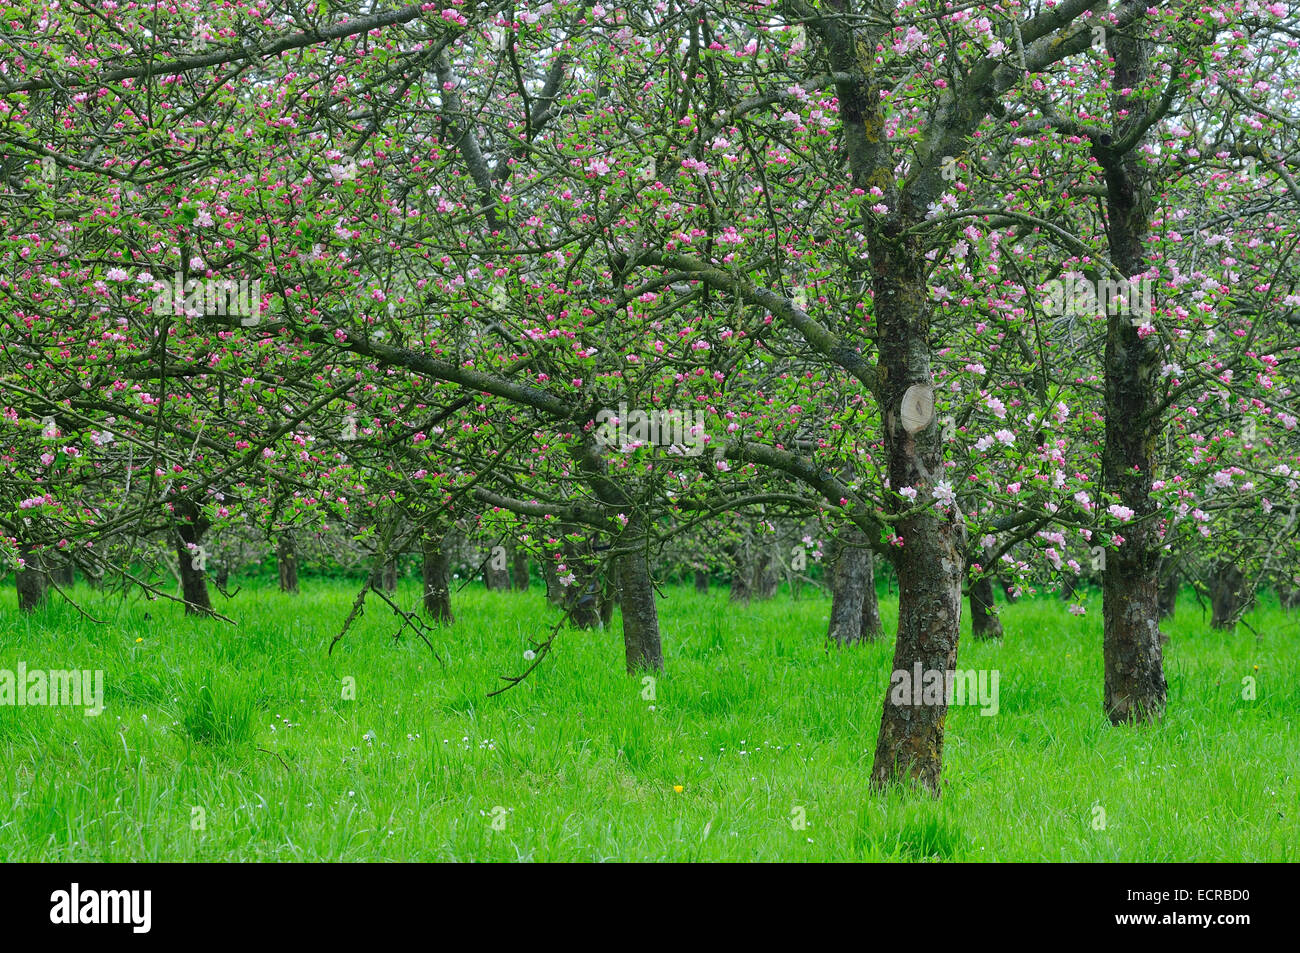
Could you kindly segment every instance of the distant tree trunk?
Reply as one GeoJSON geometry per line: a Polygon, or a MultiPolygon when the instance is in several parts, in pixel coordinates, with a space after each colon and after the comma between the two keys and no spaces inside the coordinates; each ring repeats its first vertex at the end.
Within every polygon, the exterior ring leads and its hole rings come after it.
{"type": "Polygon", "coordinates": [[[23,566],[16,571],[16,584],[19,608],[26,613],[33,612],[45,600],[48,583],[48,578],[44,566],[43,559],[32,544],[22,543],[20,547],[20,557],[23,561],[23,566]]]}
{"type": "Polygon", "coordinates": [[[426,535],[422,540],[422,565],[423,605],[426,613],[435,623],[452,624],[454,619],[450,598],[450,560],[444,538],[436,535],[426,535]]]}
{"type": "Polygon", "coordinates": [[[729,560],[731,568],[729,601],[737,603],[748,603],[752,597],[752,576],[747,565],[748,546],[740,544],[732,544],[728,550],[729,560]]]}
{"type": "Polygon", "coordinates": [[[509,561],[509,556],[504,546],[497,545],[491,548],[483,572],[485,588],[491,591],[508,591],[510,587],[510,581],[508,565],[509,561]]]}
{"type": "Polygon", "coordinates": [[[512,583],[514,590],[524,592],[530,591],[530,572],[528,551],[521,546],[516,546],[513,551],[512,558],[512,583]]]}
{"type": "Polygon", "coordinates": [[[201,544],[210,522],[202,513],[200,507],[191,500],[181,499],[174,502],[173,511],[178,520],[175,526],[175,544],[186,614],[195,615],[206,615],[211,613],[212,609],[207,583],[206,568],[206,553],[201,544]]]}
{"type": "Polygon", "coordinates": [[[64,588],[71,587],[75,582],[75,575],[74,566],[71,560],[61,554],[49,561],[53,564],[49,565],[47,570],[50,581],[64,588]]]}
{"type": "Polygon", "coordinates": [[[969,600],[971,612],[972,636],[977,639],[1001,639],[1003,635],[1003,627],[996,610],[992,578],[988,575],[981,575],[976,579],[972,579],[969,585],[969,600]]]}
{"type": "Polygon", "coordinates": [[[220,590],[224,590],[228,589],[229,581],[229,558],[223,556],[215,565],[213,578],[215,583],[220,590]]]}
{"type": "Polygon", "coordinates": [[[779,564],[772,558],[771,547],[763,547],[758,553],[755,562],[751,587],[752,596],[764,600],[772,599],[780,585],[779,564]]]}
{"type": "Polygon", "coordinates": [[[865,573],[864,578],[864,596],[862,604],[862,614],[861,637],[864,641],[876,641],[884,637],[884,632],[879,610],[874,571],[875,555],[867,548],[864,552],[865,573]]]}
{"type": "Polygon", "coordinates": [[[863,606],[868,568],[865,550],[856,545],[862,542],[861,532],[846,531],[842,537],[836,539],[833,544],[831,576],[832,602],[827,638],[841,646],[861,641],[863,629],[863,606]]]}
{"type": "Polygon", "coordinates": [[[704,569],[696,568],[694,571],[694,587],[696,592],[700,594],[706,594],[709,590],[709,572],[704,569]]]}
{"type": "Polygon", "coordinates": [[[1172,618],[1176,608],[1176,602],[1180,584],[1180,579],[1177,571],[1169,571],[1161,577],[1158,599],[1158,619],[1172,618]]]}
{"type": "Polygon", "coordinates": [[[1300,604],[1300,588],[1297,588],[1286,582],[1279,582],[1277,589],[1281,607],[1288,612],[1295,607],[1300,604]]]}
{"type": "Polygon", "coordinates": [[[1251,596],[1246,589],[1246,580],[1241,571],[1229,561],[1219,561],[1211,568],[1210,581],[1210,592],[1212,612],[1211,627],[1217,629],[1233,630],[1238,618],[1248,605],[1251,596]]]}
{"type": "Polygon", "coordinates": [[[298,565],[295,540],[291,529],[284,529],[278,537],[276,554],[280,591],[292,594],[298,594],[299,590],[298,573],[298,565]]]}
{"type": "Polygon", "coordinates": [[[391,593],[396,591],[397,585],[397,567],[396,558],[392,557],[385,561],[383,565],[371,571],[371,584],[374,588],[391,593]]]}

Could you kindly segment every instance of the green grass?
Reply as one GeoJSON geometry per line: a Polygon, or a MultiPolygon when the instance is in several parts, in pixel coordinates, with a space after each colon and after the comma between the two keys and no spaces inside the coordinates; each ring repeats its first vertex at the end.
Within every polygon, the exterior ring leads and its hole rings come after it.
{"type": "MultiPolygon", "coordinates": [[[[62,603],[20,618],[10,586],[0,597],[0,669],[104,669],[106,711],[96,719],[75,708],[0,707],[0,856],[5,860],[1074,860],[1087,861],[1294,860],[1300,836],[1300,619],[1265,603],[1233,634],[1212,632],[1191,597],[1181,601],[1166,651],[1170,711],[1158,728],[1111,728],[1101,715],[1101,601],[1094,594],[1081,618],[1050,597],[1003,606],[1004,644],[963,642],[958,667],[1000,671],[1000,714],[984,718],[976,707],[952,708],[948,722],[942,799],[902,792],[873,796],[866,786],[893,651],[888,642],[829,652],[823,647],[828,601],[809,595],[734,608],[720,589],[705,596],[674,586],[659,604],[668,666],[648,701],[643,680],[623,675],[620,631],[562,632],[556,650],[525,683],[494,699],[485,694],[525,666],[522,653],[555,619],[540,593],[502,594],[471,587],[455,596],[457,624],[434,635],[445,669],[417,639],[392,640],[398,619],[376,601],[330,657],[325,653],[356,591],[345,582],[308,580],[299,598],[255,587],[219,607],[239,625],[185,619],[175,603],[106,600],[82,587],[77,592],[99,625],[62,603]],[[1257,678],[1257,700],[1241,698],[1245,676],[1257,678]],[[356,700],[343,699],[344,678],[356,679],[356,700]]],[[[400,598],[414,603],[418,584],[406,580],[400,598]]],[[[895,606],[886,598],[881,611],[890,630],[895,606]]]]}

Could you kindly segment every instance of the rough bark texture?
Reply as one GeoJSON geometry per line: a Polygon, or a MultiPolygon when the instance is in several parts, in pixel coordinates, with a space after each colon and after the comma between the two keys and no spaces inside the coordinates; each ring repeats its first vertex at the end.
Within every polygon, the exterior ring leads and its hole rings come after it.
{"type": "MultiPolygon", "coordinates": [[[[929,305],[923,251],[906,237],[875,234],[871,249],[875,316],[879,331],[881,404],[891,487],[917,487],[925,496],[942,477],[943,446],[937,420],[932,416],[927,425],[910,434],[903,426],[900,409],[905,394],[911,386],[933,387],[929,342],[929,305]]],[[[895,559],[899,586],[899,618],[893,672],[947,672],[954,667],[958,642],[966,548],[963,530],[949,515],[923,510],[898,521],[897,533],[905,541],[895,559]]],[[[932,705],[895,702],[892,683],[886,695],[871,777],[873,788],[901,780],[939,793],[947,700],[932,705]]]]}
{"type": "Polygon", "coordinates": [[[831,576],[832,602],[827,635],[829,641],[843,646],[861,641],[863,635],[865,591],[870,570],[869,553],[862,546],[864,540],[861,533],[849,531],[833,543],[831,576]]]}
{"type": "MultiPolygon", "coordinates": [[[[1165,711],[1166,691],[1158,619],[1158,585],[1159,541],[1155,536],[1154,504],[1150,496],[1158,431],[1158,370],[1161,359],[1160,335],[1141,333],[1133,315],[1109,303],[1105,351],[1105,442],[1102,465],[1104,487],[1136,514],[1123,528],[1124,545],[1108,548],[1102,573],[1104,635],[1105,711],[1113,724],[1159,721],[1165,711]]],[[[1112,262],[1126,278],[1147,272],[1144,243],[1149,231],[1152,206],[1138,147],[1142,138],[1126,143],[1126,137],[1146,120],[1149,102],[1122,92],[1142,88],[1149,74],[1147,40],[1127,31],[1107,31],[1106,43],[1115,65],[1111,110],[1116,119],[1112,137],[1095,137],[1092,151],[1105,174],[1108,245],[1112,262]],[[1129,145],[1121,155],[1108,142],[1129,145]]]]}
{"type": "Polygon", "coordinates": [[[211,614],[212,608],[207,583],[206,562],[194,547],[199,547],[210,523],[195,503],[189,500],[177,500],[174,505],[174,514],[177,520],[174,534],[186,614],[199,615],[211,614]]]}
{"type": "Polygon", "coordinates": [[[1212,612],[1211,627],[1216,629],[1233,630],[1239,618],[1249,605],[1251,598],[1243,573],[1232,562],[1220,561],[1212,565],[1209,580],[1209,586],[1212,612]]]}
{"type": "Polygon", "coordinates": [[[875,556],[870,550],[864,550],[864,592],[861,617],[861,638],[865,641],[876,641],[884,637],[883,625],[880,617],[874,570],[875,556]]]}
{"type": "Polygon", "coordinates": [[[34,611],[45,601],[48,584],[48,580],[44,565],[44,561],[33,545],[23,543],[20,547],[20,557],[25,565],[16,572],[16,584],[19,609],[27,614],[34,611]]]}
{"type": "Polygon", "coordinates": [[[298,564],[295,540],[291,529],[284,529],[278,537],[276,555],[280,591],[296,595],[299,591],[298,564]]]}
{"type": "Polygon", "coordinates": [[[1002,624],[996,610],[994,592],[991,576],[981,575],[971,580],[969,590],[972,636],[978,639],[1001,639],[1004,633],[1002,624]]]}
{"type": "Polygon", "coordinates": [[[436,533],[422,537],[422,575],[424,612],[436,623],[451,624],[454,620],[450,597],[450,559],[444,538],[436,533]]]}
{"type": "Polygon", "coordinates": [[[626,670],[630,673],[646,670],[662,670],[664,666],[653,584],[646,552],[644,548],[644,529],[639,517],[632,517],[620,539],[621,545],[636,546],[634,551],[619,556],[619,582],[625,649],[626,670]]]}

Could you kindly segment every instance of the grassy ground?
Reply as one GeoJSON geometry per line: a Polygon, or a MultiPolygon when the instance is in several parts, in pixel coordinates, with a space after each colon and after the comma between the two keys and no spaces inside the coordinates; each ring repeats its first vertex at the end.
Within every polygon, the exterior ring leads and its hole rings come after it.
{"type": "MultiPolygon", "coordinates": [[[[1300,619],[1265,603],[1233,634],[1213,633],[1190,597],[1181,602],[1166,651],[1170,713],[1160,728],[1110,728],[1101,715],[1100,598],[1079,618],[1048,597],[1003,607],[1005,644],[962,643],[958,667],[1000,671],[999,713],[985,718],[975,706],[951,709],[941,800],[901,792],[875,797],[865,789],[893,652],[888,642],[828,653],[822,643],[829,603],[821,597],[730,606],[723,590],[704,596],[674,587],[660,605],[668,669],[651,687],[623,674],[619,631],[562,633],[552,656],[528,681],[499,697],[485,698],[502,674],[521,671],[530,638],[541,638],[553,615],[540,594],[498,594],[471,587],[456,595],[457,624],[436,637],[444,669],[418,640],[392,641],[396,617],[376,602],[330,658],[325,652],[355,594],[347,584],[309,581],[296,599],[266,588],[246,589],[222,609],[240,624],[185,620],[175,603],[107,600],[78,589],[100,626],[63,604],[20,619],[10,584],[0,597],[0,669],[104,669],[106,711],[96,719],[72,708],[0,708],[0,859],[9,860],[859,860],[1295,860],[1300,834],[1300,619]],[[1257,699],[1242,699],[1245,676],[1257,679],[1257,699]],[[343,699],[344,678],[355,678],[356,701],[343,699]]],[[[401,596],[413,604],[418,584],[406,581],[401,596]]],[[[894,607],[887,598],[881,610],[891,631],[894,607]]]]}

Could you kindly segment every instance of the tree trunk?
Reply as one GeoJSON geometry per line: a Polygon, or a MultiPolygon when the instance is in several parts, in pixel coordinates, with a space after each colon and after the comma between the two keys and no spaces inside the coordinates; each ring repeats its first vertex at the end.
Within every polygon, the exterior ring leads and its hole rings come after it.
{"type": "Polygon", "coordinates": [[[1231,631],[1235,626],[1238,619],[1247,607],[1251,597],[1247,590],[1245,577],[1235,565],[1226,561],[1219,561],[1212,566],[1210,576],[1210,592],[1212,613],[1211,628],[1231,631]]]}
{"type": "Polygon", "coordinates": [[[1002,624],[996,609],[992,578],[985,573],[976,578],[972,578],[969,587],[969,599],[971,612],[972,636],[977,639],[1001,639],[1004,633],[1002,624]]]}
{"type": "MultiPolygon", "coordinates": [[[[886,693],[870,784],[877,790],[899,780],[939,793],[947,702],[946,694],[917,703],[912,693],[897,690],[899,675],[944,678],[954,667],[958,643],[966,546],[963,526],[952,514],[930,509],[918,511],[899,520],[896,533],[905,541],[895,557],[899,588],[898,627],[890,688],[886,693]]],[[[927,289],[925,252],[914,237],[873,227],[869,236],[879,353],[879,394],[891,488],[915,487],[925,499],[943,476],[943,440],[934,412],[927,420],[904,419],[903,406],[907,392],[934,395],[930,358],[930,296],[927,289]]],[[[890,507],[895,513],[905,509],[897,493],[890,493],[890,507]]],[[[860,110],[867,104],[860,100],[841,104],[841,109],[860,110]]]]}
{"type": "Polygon", "coordinates": [[[694,587],[696,592],[700,594],[706,594],[709,590],[709,574],[708,570],[696,568],[694,571],[694,587]]]}
{"type": "Polygon", "coordinates": [[[23,566],[16,571],[16,584],[19,609],[26,613],[32,612],[45,601],[48,584],[48,579],[42,558],[33,545],[24,542],[20,547],[20,557],[23,561],[23,566]]]}
{"type": "Polygon", "coordinates": [[[742,544],[733,544],[729,549],[728,553],[730,558],[731,568],[729,601],[735,603],[748,603],[752,597],[752,576],[746,567],[748,547],[742,544]]]}
{"type": "MultiPolygon", "coordinates": [[[[1122,528],[1123,544],[1109,549],[1102,569],[1105,685],[1104,708],[1112,724],[1152,722],[1163,717],[1167,692],[1158,624],[1158,566],[1160,554],[1151,496],[1156,440],[1160,432],[1158,377],[1162,348],[1160,334],[1140,333],[1138,325],[1150,315],[1135,315],[1108,301],[1105,352],[1105,441],[1102,464],[1103,486],[1135,514],[1122,528]]],[[[1149,270],[1144,243],[1148,235],[1152,206],[1139,140],[1125,154],[1116,153],[1108,143],[1123,140],[1146,120],[1151,105],[1142,99],[1149,72],[1148,41],[1131,31],[1106,31],[1106,44],[1115,64],[1111,108],[1114,124],[1113,137],[1093,137],[1093,153],[1104,172],[1107,191],[1107,239],[1111,260],[1123,276],[1134,278],[1149,270]]]]}
{"type": "Polygon", "coordinates": [[[276,554],[280,591],[292,594],[298,594],[299,590],[298,573],[298,564],[294,537],[292,529],[284,529],[278,537],[276,554]]]}
{"type": "Polygon", "coordinates": [[[773,560],[770,546],[765,546],[759,550],[754,565],[751,589],[752,596],[764,601],[773,598],[780,582],[779,569],[779,563],[773,560]]]}
{"type": "Polygon", "coordinates": [[[506,551],[504,546],[494,546],[490,551],[483,570],[485,588],[491,591],[506,591],[510,590],[509,563],[509,555],[506,551]]]}
{"type": "Polygon", "coordinates": [[[638,516],[632,516],[620,538],[620,544],[635,547],[632,551],[619,556],[619,582],[626,669],[629,674],[646,670],[661,671],[664,666],[654,589],[644,542],[644,530],[638,516]]]}
{"type": "Polygon", "coordinates": [[[530,591],[530,572],[528,551],[521,546],[515,546],[512,555],[512,583],[514,590],[524,592],[530,591]]]}
{"type": "Polygon", "coordinates": [[[880,615],[874,573],[875,556],[869,549],[864,551],[864,564],[865,568],[861,623],[861,638],[865,641],[877,641],[885,636],[880,615]]]}
{"type": "Polygon", "coordinates": [[[383,565],[371,571],[371,583],[374,588],[391,593],[396,591],[397,585],[397,568],[396,557],[384,561],[383,565]]]}
{"type": "Polygon", "coordinates": [[[865,541],[860,531],[847,531],[834,542],[832,577],[832,603],[827,635],[828,640],[842,646],[860,641],[863,633],[865,588],[868,569],[867,553],[860,545],[865,541]]]}
{"type": "Polygon", "coordinates": [[[422,538],[422,564],[423,606],[426,613],[435,623],[452,624],[454,619],[450,598],[450,561],[444,537],[427,535],[422,538]]]}
{"type": "Polygon", "coordinates": [[[1172,618],[1175,612],[1177,597],[1180,585],[1180,577],[1176,571],[1160,572],[1160,581],[1158,596],[1158,618],[1162,620],[1168,618],[1172,618]]]}
{"type": "Polygon", "coordinates": [[[63,588],[71,587],[75,582],[75,571],[72,561],[61,554],[46,562],[50,563],[47,570],[48,576],[51,582],[63,588]]]}
{"type": "Polygon", "coordinates": [[[211,613],[212,609],[207,583],[206,566],[206,553],[201,544],[210,523],[202,514],[201,509],[192,501],[183,499],[175,502],[173,511],[177,519],[174,535],[186,615],[206,615],[211,613]]]}

